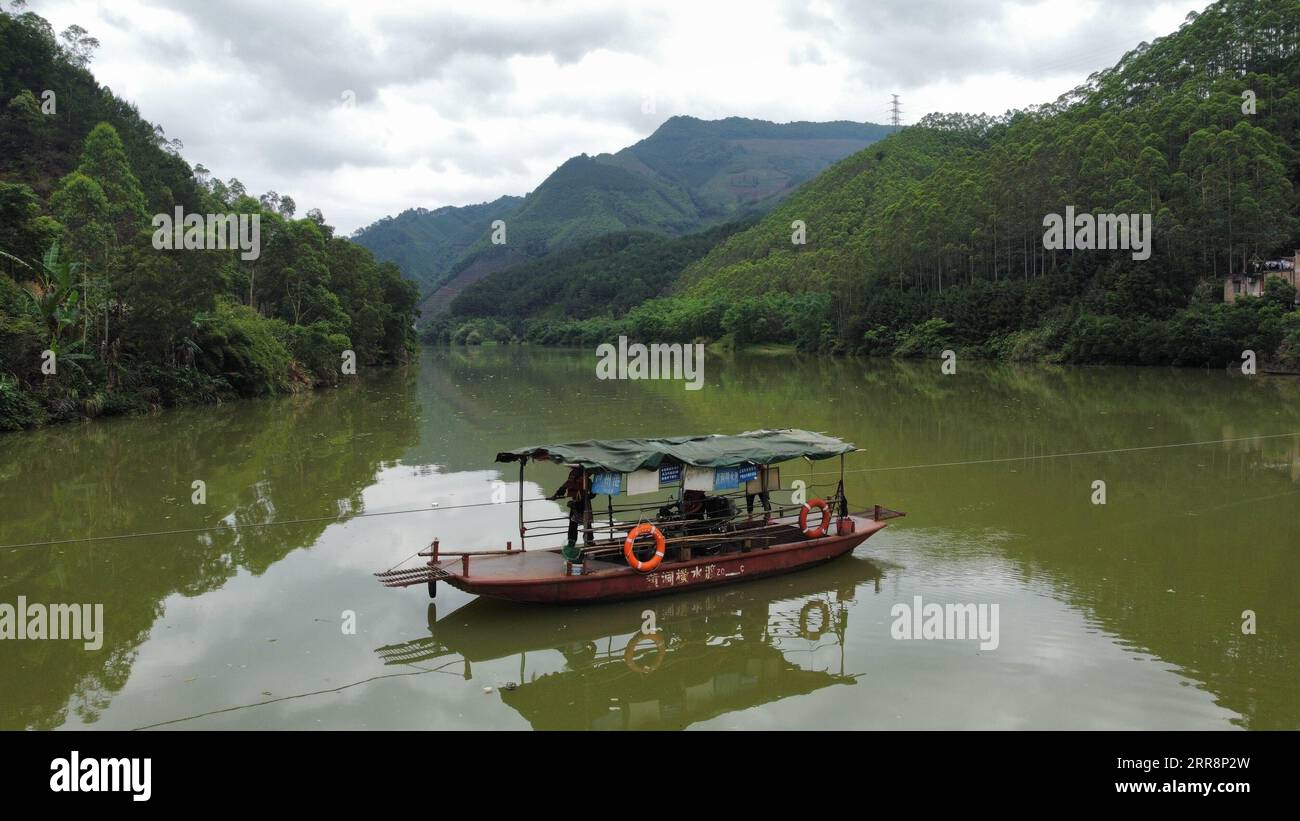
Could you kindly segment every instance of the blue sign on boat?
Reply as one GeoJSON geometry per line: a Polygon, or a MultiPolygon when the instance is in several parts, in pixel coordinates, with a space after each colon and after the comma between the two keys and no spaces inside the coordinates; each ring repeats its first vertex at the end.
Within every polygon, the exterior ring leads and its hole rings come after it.
{"type": "Polygon", "coordinates": [[[664,464],[659,467],[659,482],[660,486],[673,485],[680,483],[682,475],[682,466],[675,464],[664,464]]]}
{"type": "Polygon", "coordinates": [[[739,476],[739,470],[736,468],[716,468],[714,478],[714,490],[721,490],[733,489],[738,487],[740,481],[739,476]]]}
{"type": "Polygon", "coordinates": [[[621,488],[621,484],[622,474],[614,472],[600,472],[595,475],[592,481],[592,493],[598,495],[619,495],[621,488]]]}
{"type": "Polygon", "coordinates": [[[755,465],[747,465],[739,468],[739,481],[746,482],[756,479],[758,475],[758,467],[755,465]]]}

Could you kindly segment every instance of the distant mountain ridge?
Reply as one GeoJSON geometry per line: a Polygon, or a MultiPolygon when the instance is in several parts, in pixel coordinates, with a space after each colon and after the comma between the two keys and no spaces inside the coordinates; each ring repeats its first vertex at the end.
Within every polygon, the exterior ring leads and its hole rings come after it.
{"type": "Polygon", "coordinates": [[[490,273],[593,238],[620,231],[642,231],[681,236],[755,212],[761,212],[835,162],[894,132],[894,127],[845,121],[776,123],[736,117],[713,121],[673,116],[648,137],[613,154],[580,155],[565,162],[530,194],[473,206],[409,210],[359,230],[352,238],[382,259],[394,261],[419,284],[425,296],[422,308],[426,316],[445,310],[455,296],[490,273]],[[508,224],[505,246],[490,244],[491,222],[499,218],[508,224]]]}
{"type": "Polygon", "coordinates": [[[523,197],[503,196],[494,201],[464,206],[447,206],[436,209],[413,208],[377,221],[354,235],[353,239],[385,260],[395,262],[408,277],[420,284],[439,280],[479,238],[492,221],[510,215],[523,201],[523,197]]]}

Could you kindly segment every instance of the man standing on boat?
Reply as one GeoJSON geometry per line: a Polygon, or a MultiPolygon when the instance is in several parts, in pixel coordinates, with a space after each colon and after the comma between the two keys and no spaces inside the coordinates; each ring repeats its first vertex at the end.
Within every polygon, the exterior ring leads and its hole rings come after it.
{"type": "Polygon", "coordinates": [[[590,495],[590,482],[585,475],[584,469],[580,466],[572,468],[567,479],[549,499],[556,500],[564,496],[568,496],[568,526],[567,543],[564,550],[565,557],[570,560],[575,560],[578,556],[575,550],[579,523],[584,526],[584,544],[590,546],[594,540],[591,515],[590,495]]]}

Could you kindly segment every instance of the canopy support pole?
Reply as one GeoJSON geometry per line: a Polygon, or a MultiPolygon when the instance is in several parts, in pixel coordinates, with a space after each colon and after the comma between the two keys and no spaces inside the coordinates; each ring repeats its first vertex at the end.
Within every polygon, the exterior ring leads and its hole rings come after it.
{"type": "Polygon", "coordinates": [[[518,517],[521,551],[526,550],[525,538],[526,528],[524,522],[524,471],[527,458],[525,457],[520,460],[519,471],[519,488],[518,517]]]}

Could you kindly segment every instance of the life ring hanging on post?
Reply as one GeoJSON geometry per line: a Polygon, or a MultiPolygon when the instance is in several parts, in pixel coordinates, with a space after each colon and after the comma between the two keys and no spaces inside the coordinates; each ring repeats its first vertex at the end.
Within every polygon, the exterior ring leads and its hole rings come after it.
{"type": "Polygon", "coordinates": [[[807,538],[813,539],[825,536],[830,523],[831,513],[829,505],[823,500],[819,498],[813,498],[804,504],[800,513],[799,526],[807,538]],[[808,529],[808,516],[812,507],[819,507],[822,513],[821,524],[817,527],[808,529]]]}
{"type": "Polygon", "coordinates": [[[628,564],[636,570],[643,573],[649,572],[657,567],[662,561],[665,555],[665,538],[660,530],[650,522],[643,522],[631,530],[625,540],[623,554],[628,564]],[[634,545],[637,538],[647,534],[652,535],[655,541],[655,555],[643,562],[638,559],[634,551],[634,545]]]}

